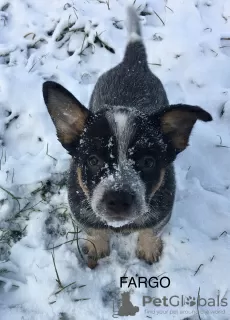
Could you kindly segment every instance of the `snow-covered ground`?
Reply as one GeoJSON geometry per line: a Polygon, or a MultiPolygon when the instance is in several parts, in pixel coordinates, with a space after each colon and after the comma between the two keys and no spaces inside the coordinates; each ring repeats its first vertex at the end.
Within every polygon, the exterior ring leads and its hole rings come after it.
{"type": "Polygon", "coordinates": [[[212,114],[214,121],[210,123],[197,123],[190,141],[190,147],[176,159],[177,193],[173,216],[163,236],[165,247],[163,256],[159,263],[149,266],[135,258],[130,238],[121,239],[120,250],[116,250],[116,240],[110,257],[103,259],[95,270],[90,270],[82,262],[77,246],[85,234],[69,233],[78,230],[71,220],[67,200],[66,182],[65,178],[70,158],[56,138],[55,131],[43,101],[41,86],[45,79],[52,79],[61,83],[86,105],[98,76],[122,59],[126,42],[126,33],[124,25],[126,0],[120,0],[0,0],[0,320],[39,319],[51,320],[113,319],[113,303],[116,307],[120,297],[119,278],[125,274],[129,277],[138,275],[147,277],[163,275],[170,278],[172,284],[166,289],[134,288],[131,295],[131,302],[140,308],[134,319],[184,319],[197,311],[197,306],[155,307],[150,304],[142,307],[142,296],[147,295],[153,297],[187,296],[196,297],[200,287],[200,296],[206,299],[219,297],[228,299],[228,307],[198,307],[199,315],[188,319],[230,319],[230,117],[230,0],[135,0],[135,6],[140,14],[150,67],[162,81],[166,89],[171,103],[184,102],[201,106],[212,114]],[[49,249],[74,238],[75,239],[53,250],[49,249]],[[159,310],[165,313],[160,316],[159,310]]]}

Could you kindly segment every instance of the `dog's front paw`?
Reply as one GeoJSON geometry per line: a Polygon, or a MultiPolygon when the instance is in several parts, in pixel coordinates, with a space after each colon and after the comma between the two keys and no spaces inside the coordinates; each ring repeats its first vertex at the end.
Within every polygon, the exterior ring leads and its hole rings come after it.
{"type": "Polygon", "coordinates": [[[83,247],[83,252],[88,255],[87,256],[87,263],[88,267],[92,269],[96,267],[98,263],[98,260],[107,256],[110,254],[109,241],[107,234],[103,233],[98,230],[97,231],[87,237],[87,239],[83,247]]]}
{"type": "Polygon", "coordinates": [[[139,233],[139,238],[138,238],[136,254],[138,258],[144,260],[148,263],[151,264],[155,262],[158,262],[161,256],[163,249],[163,242],[160,238],[155,236],[152,231],[151,229],[147,229],[142,231],[139,233]]]}

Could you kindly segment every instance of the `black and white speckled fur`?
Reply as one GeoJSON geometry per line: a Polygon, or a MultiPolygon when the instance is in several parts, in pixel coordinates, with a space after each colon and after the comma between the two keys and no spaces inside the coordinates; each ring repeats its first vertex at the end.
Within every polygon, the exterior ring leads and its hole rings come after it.
{"type": "MultiPolygon", "coordinates": [[[[148,66],[146,52],[141,36],[139,20],[132,7],[128,9],[128,24],[129,40],[123,60],[119,65],[103,74],[98,80],[92,94],[89,105],[89,108],[94,114],[106,108],[111,117],[118,111],[120,106],[129,110],[129,118],[137,112],[148,115],[156,113],[168,107],[168,100],[163,86],[161,82],[150,70],[148,66]]],[[[110,225],[109,228],[118,232],[130,230],[138,230],[141,228],[154,228],[157,234],[163,228],[170,218],[174,201],[175,187],[174,169],[172,164],[168,164],[164,178],[164,182],[152,198],[148,207],[152,209],[143,217],[138,218],[130,224],[115,228],[110,225]]],[[[82,193],[81,189],[77,194],[74,190],[78,187],[76,181],[76,165],[73,161],[70,171],[69,188],[69,199],[72,210],[79,222],[88,227],[97,228],[108,228],[107,224],[94,216],[91,212],[87,215],[85,207],[80,207],[76,204],[82,203],[79,198],[82,193]],[[85,218],[89,216],[88,220],[85,218]]],[[[135,178],[135,173],[130,172],[131,176],[135,178]]],[[[127,123],[128,128],[133,125],[127,123]]],[[[141,183],[138,189],[140,193],[141,183]]]]}
{"type": "MultiPolygon", "coordinates": [[[[161,82],[149,69],[144,45],[142,41],[139,20],[133,7],[128,7],[128,25],[129,39],[123,61],[118,65],[105,73],[98,79],[91,97],[88,110],[69,92],[57,83],[47,81],[43,86],[44,99],[52,119],[56,127],[59,140],[72,156],[69,178],[68,189],[69,202],[72,213],[79,224],[92,234],[92,230],[99,249],[99,257],[108,254],[108,238],[104,239],[105,233],[114,232],[128,233],[134,231],[139,231],[139,246],[137,256],[151,263],[157,260],[160,255],[162,247],[161,241],[156,238],[170,219],[173,207],[175,192],[175,182],[173,162],[179,152],[183,151],[188,145],[189,137],[196,120],[211,121],[211,115],[199,107],[195,106],[179,105],[169,106],[167,95],[161,82]],[[117,198],[107,201],[107,195],[112,193],[119,194],[122,190],[124,199],[120,208],[117,198]],[[150,247],[155,243],[155,248],[150,247]]],[[[89,250],[94,257],[94,249],[92,245],[89,250]]]]}

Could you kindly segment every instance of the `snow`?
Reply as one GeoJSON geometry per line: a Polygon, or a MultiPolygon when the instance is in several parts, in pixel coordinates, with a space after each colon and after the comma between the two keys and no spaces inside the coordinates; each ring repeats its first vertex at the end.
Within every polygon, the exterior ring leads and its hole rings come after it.
{"type": "MultiPolygon", "coordinates": [[[[60,82],[84,104],[88,105],[91,92],[98,76],[122,60],[126,42],[125,19],[125,0],[84,0],[53,0],[48,2],[44,0],[28,0],[12,1],[0,0],[0,207],[0,319],[6,320],[55,319],[113,319],[113,302],[120,298],[119,278],[125,274],[129,277],[138,275],[148,277],[164,274],[170,278],[172,284],[167,288],[134,288],[131,297],[132,303],[140,308],[134,319],[154,318],[153,309],[166,312],[154,316],[162,320],[188,318],[197,307],[177,307],[178,314],[170,314],[167,307],[142,306],[142,295],[154,297],[181,295],[197,297],[199,287],[201,297],[226,297],[229,305],[221,309],[200,307],[200,319],[230,319],[230,279],[229,275],[230,255],[230,174],[229,166],[230,152],[230,50],[230,3],[226,0],[148,0],[135,0],[135,6],[141,15],[141,21],[151,69],[159,76],[167,91],[170,103],[185,103],[199,105],[211,113],[214,119],[211,123],[197,123],[190,140],[190,147],[176,159],[177,191],[173,216],[163,234],[165,245],[163,256],[159,263],[149,266],[135,258],[133,240],[136,235],[113,239],[110,257],[103,258],[95,270],[91,270],[84,265],[78,252],[76,240],[54,249],[54,257],[62,287],[74,283],[57,294],[59,288],[50,249],[77,236],[67,232],[77,229],[69,216],[65,177],[70,158],[57,140],[54,127],[45,107],[42,95],[42,83],[47,79],[60,82]],[[179,314],[186,309],[190,314],[179,314]],[[212,310],[222,311],[212,315],[212,310]],[[100,39],[95,44],[95,37],[100,39]]],[[[79,238],[84,238],[84,234],[80,231],[79,238]]]]}

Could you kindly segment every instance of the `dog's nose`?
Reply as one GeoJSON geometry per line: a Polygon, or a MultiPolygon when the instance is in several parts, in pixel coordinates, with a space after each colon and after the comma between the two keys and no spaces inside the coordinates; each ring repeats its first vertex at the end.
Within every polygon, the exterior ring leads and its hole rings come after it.
{"type": "Polygon", "coordinates": [[[107,209],[108,209],[112,212],[117,213],[115,214],[122,213],[123,213],[129,210],[132,204],[134,199],[134,195],[126,191],[110,191],[105,194],[104,199],[107,209]]]}

